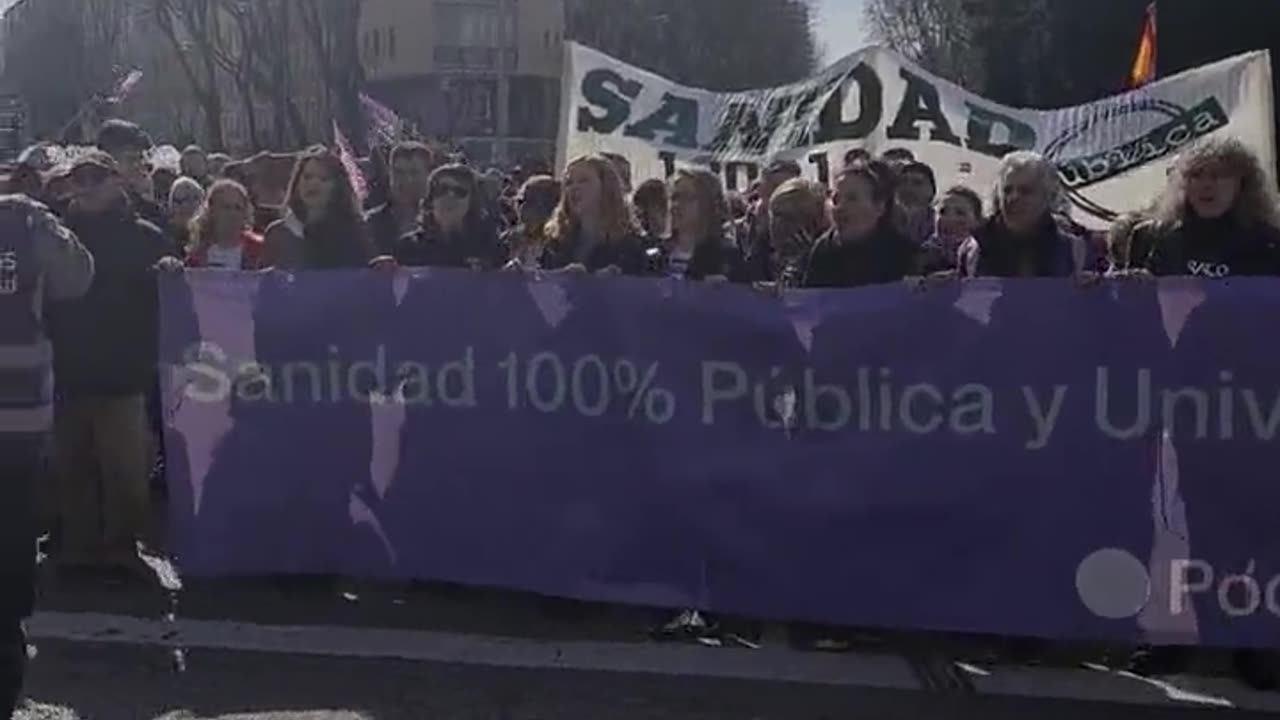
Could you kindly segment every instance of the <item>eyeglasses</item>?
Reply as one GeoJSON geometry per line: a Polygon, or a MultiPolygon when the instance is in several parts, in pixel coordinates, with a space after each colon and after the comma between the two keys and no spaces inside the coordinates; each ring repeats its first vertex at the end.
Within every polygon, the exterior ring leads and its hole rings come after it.
{"type": "Polygon", "coordinates": [[[471,193],[469,189],[458,185],[442,184],[436,187],[432,193],[432,197],[451,196],[457,199],[465,199],[469,197],[471,193]]]}

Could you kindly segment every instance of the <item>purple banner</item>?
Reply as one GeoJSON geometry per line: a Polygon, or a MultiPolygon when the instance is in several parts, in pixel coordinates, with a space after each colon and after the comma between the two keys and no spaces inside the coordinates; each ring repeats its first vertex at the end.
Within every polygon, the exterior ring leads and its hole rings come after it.
{"type": "Polygon", "coordinates": [[[195,576],[334,573],[382,579],[431,579],[611,602],[706,609],[780,620],[1109,641],[1273,646],[1280,641],[1280,484],[1280,347],[1266,318],[1280,316],[1280,283],[1269,281],[1126,283],[1082,287],[1058,281],[978,281],[922,292],[899,286],[771,297],[738,287],[627,279],[559,278],[426,271],[415,273],[195,273],[165,278],[162,337],[173,530],[180,568],[195,576]]]}

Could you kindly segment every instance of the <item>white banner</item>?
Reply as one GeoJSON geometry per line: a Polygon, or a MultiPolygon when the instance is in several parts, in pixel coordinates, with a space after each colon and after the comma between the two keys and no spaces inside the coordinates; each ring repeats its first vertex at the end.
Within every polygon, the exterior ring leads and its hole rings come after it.
{"type": "Polygon", "coordinates": [[[1209,134],[1233,135],[1257,150],[1269,170],[1275,166],[1274,113],[1270,59],[1266,51],[1248,53],[1178,74],[1142,89],[1086,105],[1051,111],[1015,109],[993,103],[932,75],[888,49],[868,48],[849,56],[804,83],[764,90],[725,94],[688,88],[573,42],[567,44],[558,163],[562,169],[568,159],[590,153],[617,153],[631,160],[635,181],[665,177],[684,164],[708,166],[723,176],[729,189],[744,189],[771,158],[797,159],[810,177],[824,182],[840,171],[846,151],[861,146],[876,156],[890,148],[904,147],[936,171],[940,190],[958,182],[985,193],[992,185],[999,158],[1011,149],[1035,149],[1056,162],[1075,207],[1074,217],[1087,227],[1104,227],[1118,214],[1146,206],[1164,186],[1168,169],[1179,148],[1209,134]]]}

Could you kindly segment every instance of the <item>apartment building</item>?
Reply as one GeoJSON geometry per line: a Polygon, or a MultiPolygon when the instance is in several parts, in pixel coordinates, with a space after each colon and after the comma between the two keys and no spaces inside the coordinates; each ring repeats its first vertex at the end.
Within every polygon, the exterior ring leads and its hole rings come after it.
{"type": "Polygon", "coordinates": [[[462,146],[473,161],[483,163],[550,161],[554,156],[565,23],[565,0],[365,0],[359,35],[361,53],[369,93],[417,125],[422,134],[448,139],[462,146]]]}

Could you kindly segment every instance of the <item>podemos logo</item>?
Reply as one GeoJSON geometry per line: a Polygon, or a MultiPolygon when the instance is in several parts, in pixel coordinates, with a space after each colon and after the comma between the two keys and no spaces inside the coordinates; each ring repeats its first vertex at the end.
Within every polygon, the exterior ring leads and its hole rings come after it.
{"type": "Polygon", "coordinates": [[[1109,222],[1119,217],[1117,212],[1085,196],[1087,188],[1172,155],[1185,145],[1225,127],[1230,121],[1217,98],[1210,97],[1193,106],[1187,107],[1159,99],[1146,99],[1110,106],[1072,125],[1046,146],[1045,156],[1056,163],[1068,196],[1076,207],[1097,218],[1109,222]],[[1086,152],[1118,134],[1132,138],[1108,150],[1086,152]]]}
{"type": "Polygon", "coordinates": [[[1081,603],[1096,616],[1110,620],[1123,620],[1135,617],[1146,609],[1154,596],[1168,602],[1167,614],[1175,618],[1196,608],[1201,612],[1217,612],[1228,618],[1245,618],[1265,613],[1280,619],[1280,575],[1267,576],[1251,561],[1247,567],[1232,571],[1219,569],[1201,559],[1172,559],[1169,563],[1167,592],[1154,593],[1152,579],[1145,564],[1124,549],[1107,548],[1092,553],[1077,566],[1076,587],[1081,603]]]}

